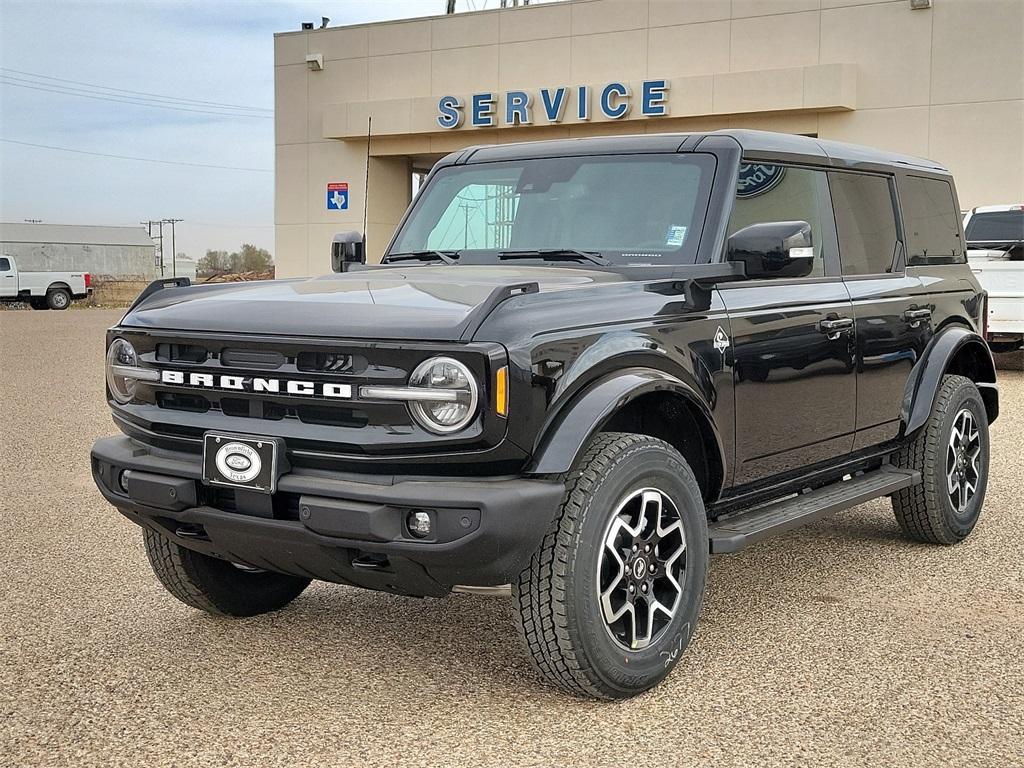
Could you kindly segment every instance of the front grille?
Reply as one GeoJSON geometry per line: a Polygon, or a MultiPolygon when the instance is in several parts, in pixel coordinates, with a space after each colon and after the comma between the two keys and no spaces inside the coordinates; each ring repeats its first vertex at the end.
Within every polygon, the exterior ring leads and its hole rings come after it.
{"type": "Polygon", "coordinates": [[[346,427],[360,429],[368,425],[369,417],[364,411],[355,408],[324,405],[300,405],[289,407],[279,403],[233,397],[222,397],[215,404],[205,397],[167,392],[157,392],[156,397],[157,404],[164,409],[195,413],[206,413],[216,406],[226,416],[277,421],[287,418],[296,419],[307,424],[346,427]]]}
{"type": "Polygon", "coordinates": [[[204,432],[221,430],[243,434],[272,435],[284,438],[292,466],[313,466],[318,461],[330,461],[332,455],[398,454],[483,448],[495,445],[505,436],[506,423],[487,409],[487,383],[496,363],[505,364],[504,350],[493,344],[470,345],[357,342],[292,338],[255,338],[236,333],[214,340],[204,334],[123,329],[112,332],[129,339],[139,354],[141,364],[175,375],[156,382],[138,381],[136,400],[127,406],[114,406],[128,428],[138,427],[140,438],[165,448],[198,453],[204,432]],[[411,371],[431,356],[452,355],[470,366],[482,387],[481,419],[459,434],[442,438],[420,427],[404,402],[363,400],[358,396],[362,386],[400,387],[407,385],[411,371]],[[287,387],[289,383],[313,384],[305,390],[287,387]],[[330,392],[351,391],[351,399],[330,392]]]}
{"type": "Polygon", "coordinates": [[[203,346],[189,344],[167,343],[159,343],[156,348],[156,359],[161,362],[192,364],[200,364],[206,361],[209,356],[208,350],[203,346]]]}
{"type": "Polygon", "coordinates": [[[366,358],[358,355],[329,352],[303,351],[297,357],[296,363],[298,371],[311,372],[328,372],[333,373],[362,374],[367,368],[368,364],[366,358]]]}

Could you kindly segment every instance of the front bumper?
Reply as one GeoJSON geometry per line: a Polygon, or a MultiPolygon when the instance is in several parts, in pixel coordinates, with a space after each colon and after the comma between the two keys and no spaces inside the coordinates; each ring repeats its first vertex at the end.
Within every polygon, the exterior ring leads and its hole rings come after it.
{"type": "Polygon", "coordinates": [[[518,478],[459,478],[417,479],[293,471],[281,476],[274,496],[204,486],[200,456],[162,451],[123,436],[97,440],[91,452],[93,477],[103,496],[131,520],[195,551],[255,567],[345,584],[411,595],[444,595],[455,585],[493,586],[513,581],[539,544],[562,499],[565,486],[561,482],[518,478]],[[416,539],[404,525],[412,509],[424,510],[432,517],[432,535],[426,539],[416,539]]]}

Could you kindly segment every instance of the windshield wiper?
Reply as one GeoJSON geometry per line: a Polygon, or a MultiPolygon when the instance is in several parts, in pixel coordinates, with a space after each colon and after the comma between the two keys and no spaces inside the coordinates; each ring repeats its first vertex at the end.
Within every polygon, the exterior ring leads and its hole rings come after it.
{"type": "Polygon", "coordinates": [[[498,252],[499,259],[540,258],[546,260],[570,260],[585,261],[604,266],[610,265],[610,261],[598,252],[559,248],[545,249],[502,250],[498,252]]]}
{"type": "Polygon", "coordinates": [[[448,264],[455,264],[459,256],[459,251],[450,251],[446,252],[438,250],[421,250],[415,251],[387,254],[381,262],[387,264],[393,262],[411,260],[438,260],[448,264]]]}

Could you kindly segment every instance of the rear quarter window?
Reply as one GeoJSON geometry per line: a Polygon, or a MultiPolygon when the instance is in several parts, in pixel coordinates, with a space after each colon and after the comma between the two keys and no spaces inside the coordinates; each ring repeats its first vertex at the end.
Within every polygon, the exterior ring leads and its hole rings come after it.
{"type": "Polygon", "coordinates": [[[964,263],[966,257],[960,235],[958,210],[950,183],[942,180],[913,176],[908,176],[900,180],[899,187],[906,241],[908,265],[964,263]]]}

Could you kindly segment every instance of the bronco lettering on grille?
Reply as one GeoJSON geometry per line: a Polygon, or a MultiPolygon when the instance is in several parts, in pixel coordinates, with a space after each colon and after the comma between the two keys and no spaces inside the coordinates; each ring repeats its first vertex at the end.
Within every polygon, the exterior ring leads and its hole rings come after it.
{"type": "Polygon", "coordinates": [[[235,375],[219,375],[207,373],[187,373],[182,371],[162,370],[160,379],[161,383],[178,386],[237,391],[278,394],[282,393],[293,396],[305,396],[338,399],[352,399],[352,388],[349,384],[257,377],[250,377],[235,375]]]}

